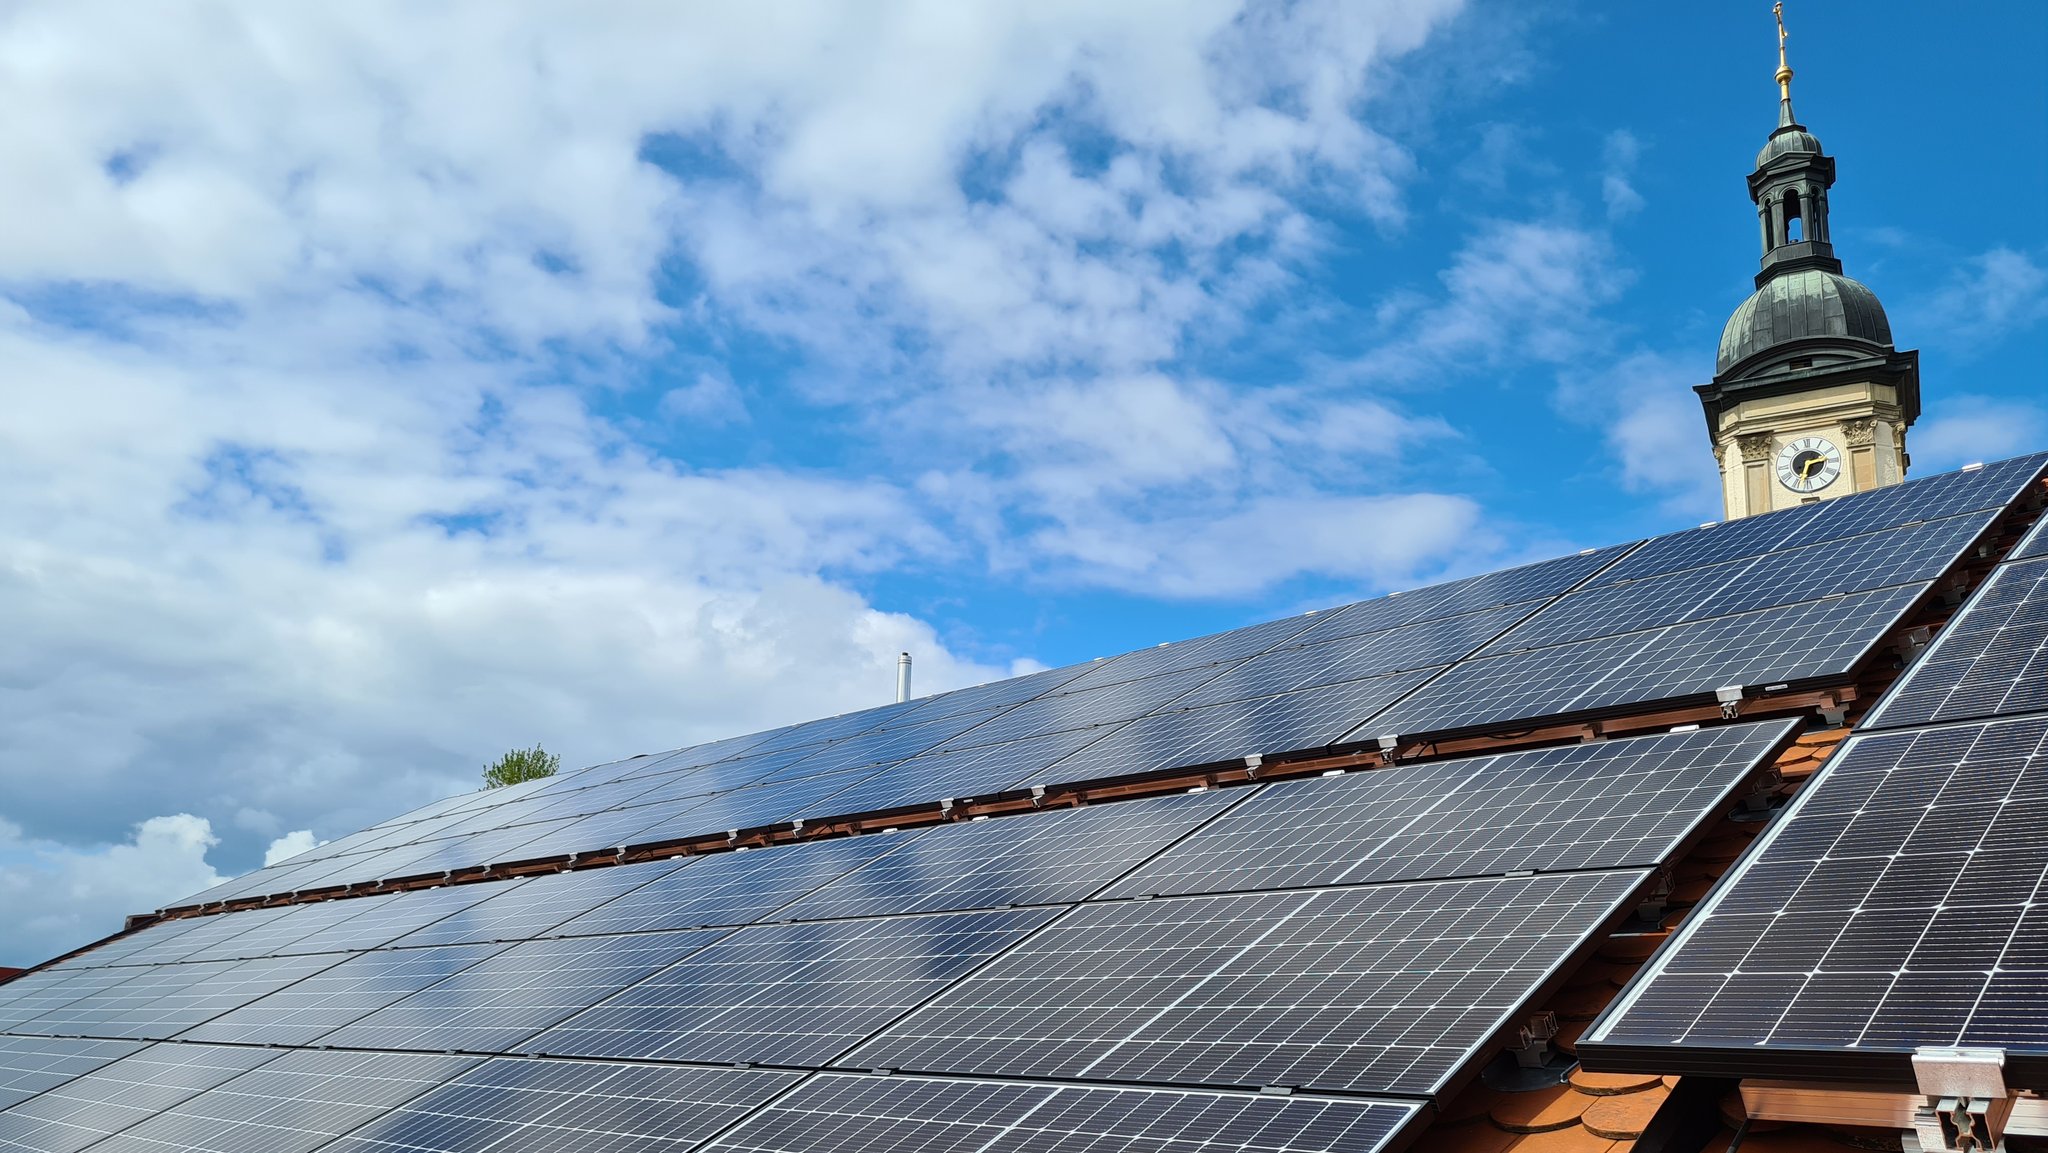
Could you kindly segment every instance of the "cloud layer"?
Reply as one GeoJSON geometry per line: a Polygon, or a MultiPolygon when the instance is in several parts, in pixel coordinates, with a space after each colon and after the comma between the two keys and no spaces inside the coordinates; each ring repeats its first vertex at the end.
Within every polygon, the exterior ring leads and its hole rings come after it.
{"type": "Polygon", "coordinates": [[[1384,485],[1404,446],[1456,434],[1335,374],[1228,380],[1194,366],[1221,343],[1258,337],[1252,317],[1327,244],[1316,213],[1331,206],[1398,230],[1412,159],[1372,127],[1376,78],[1456,5],[1308,3],[1206,4],[794,4],[718,10],[596,3],[548,21],[496,4],[293,8],[231,3],[145,13],[113,3],[22,3],[0,12],[0,99],[38,114],[0,122],[14,177],[0,183],[0,394],[0,633],[1,922],[20,927],[0,962],[32,962],[286,847],[325,838],[463,786],[502,748],[542,741],[578,764],[885,700],[897,650],[916,651],[921,690],[1002,675],[1023,650],[955,654],[926,621],[881,607],[865,587],[882,573],[949,569],[1184,597],[1246,594],[1307,572],[1375,584],[1441,565],[1479,514],[1465,498],[1384,485]]]}

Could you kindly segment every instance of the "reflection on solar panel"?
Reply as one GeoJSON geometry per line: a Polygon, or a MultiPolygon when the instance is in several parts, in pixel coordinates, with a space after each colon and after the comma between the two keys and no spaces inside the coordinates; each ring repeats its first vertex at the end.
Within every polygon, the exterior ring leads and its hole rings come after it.
{"type": "Polygon", "coordinates": [[[97,991],[91,996],[10,1027],[16,1033],[113,1037],[166,1038],[294,983],[341,960],[340,954],[296,957],[260,958],[236,962],[201,962],[117,969],[130,975],[126,981],[97,991]]]}
{"type": "Polygon", "coordinates": [[[1160,895],[1503,874],[1524,868],[1542,871],[1653,865],[1668,858],[1678,842],[1792,734],[1792,724],[1780,721],[1526,751],[1483,758],[1410,765],[1364,773],[1276,783],[1113,886],[1105,896],[1160,895]]]}
{"type": "Polygon", "coordinates": [[[819,1066],[1009,946],[1053,915],[1045,910],[1021,909],[856,921],[754,926],[740,930],[526,1043],[535,1053],[819,1066]]]}
{"type": "Polygon", "coordinates": [[[308,1153],[340,1135],[473,1066],[479,1058],[416,1054],[381,1054],[299,1050],[288,1052],[269,1063],[157,1114],[93,1147],[94,1153],[162,1153],[167,1148],[196,1153],[308,1153]]]}
{"type": "Polygon", "coordinates": [[[319,1035],[320,1044],[338,1047],[486,1052],[516,1052],[520,1042],[721,938],[719,932],[669,932],[632,935],[538,940],[514,945],[365,1017],[359,1013],[340,1029],[319,1035]]]}
{"type": "Polygon", "coordinates": [[[2048,710],[2048,558],[2003,564],[1909,670],[1865,723],[1865,728],[1883,728],[2048,710]]]}
{"type": "Polygon", "coordinates": [[[1848,674],[1927,588],[1921,583],[1600,639],[1466,661],[1371,720],[1353,739],[1378,734],[1415,734],[1480,727],[1659,700],[1704,696],[1725,685],[1753,686],[1848,674]]]}
{"type": "Polygon", "coordinates": [[[1613,1065],[1650,1063],[1671,1071],[1722,1071],[1751,1076],[1887,1076],[1912,1083],[1909,1055],[1920,1044],[2005,1048],[2007,1078],[2038,1085],[2048,1073],[2048,1017],[2041,1013],[2040,991],[2048,984],[2048,720],[2035,717],[1852,737],[1645,973],[1582,1041],[1583,1050],[1613,1065]]]}
{"type": "Polygon", "coordinates": [[[851,1067],[1164,1083],[1301,1087],[1387,1093],[1431,1094],[1594,932],[1616,915],[1648,879],[1648,871],[1628,871],[1084,904],[837,1062],[851,1067]]]}
{"type": "Polygon", "coordinates": [[[886,834],[715,855],[703,858],[690,867],[666,875],[559,927],[562,934],[615,933],[721,925],[740,925],[767,919],[779,908],[883,854],[899,849],[924,834],[915,832],[886,834]]]}
{"type": "Polygon", "coordinates": [[[372,1121],[324,1149],[325,1153],[365,1153],[398,1149],[435,1153],[646,1153],[660,1149],[682,1153],[800,1080],[801,1074],[756,1070],[718,1069],[502,1058],[493,1060],[372,1121]]]}
{"type": "Polygon", "coordinates": [[[277,1049],[196,1045],[155,1045],[141,1050],[0,1113],[0,1148],[37,1153],[75,1153],[108,1135],[123,1130],[279,1057],[277,1049]]]}
{"type": "Polygon", "coordinates": [[[1270,1097],[1247,1094],[827,1074],[818,1076],[709,1147],[739,1153],[871,1153],[915,1149],[925,1153],[1087,1153],[1113,1149],[1187,1153],[1373,1153],[1416,1115],[1415,1103],[1270,1097]]]}
{"type": "Polygon", "coordinates": [[[474,944],[364,953],[346,956],[331,968],[263,998],[252,1000],[183,1034],[180,1039],[220,1042],[266,1042],[303,1045],[342,1025],[435,984],[508,947],[501,944],[474,944]]]}
{"type": "Polygon", "coordinates": [[[141,1043],[129,1041],[10,1036],[0,1036],[0,1110],[90,1072],[142,1048],[141,1043]]]}
{"type": "Polygon", "coordinates": [[[784,919],[807,919],[1074,902],[1084,899],[1173,841],[1244,797],[1244,793],[1212,791],[1053,811],[1022,821],[968,822],[934,828],[910,844],[855,871],[779,911],[784,919]]]}

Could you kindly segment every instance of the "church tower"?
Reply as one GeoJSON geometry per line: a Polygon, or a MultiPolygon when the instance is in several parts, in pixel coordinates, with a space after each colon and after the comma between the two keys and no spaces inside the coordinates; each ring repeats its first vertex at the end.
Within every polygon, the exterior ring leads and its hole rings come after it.
{"type": "Polygon", "coordinates": [[[1780,116],[1747,181],[1757,208],[1763,252],[1754,294],[1738,308],[1723,329],[1713,381],[1697,387],[1721,473],[1726,516],[1730,519],[1900,483],[1907,471],[1906,431],[1919,415],[1918,351],[1896,351],[1885,312],[1870,289],[1843,274],[1829,237],[1829,191],[1835,180],[1835,162],[1793,114],[1781,4],[1778,9],[1780,116]]]}

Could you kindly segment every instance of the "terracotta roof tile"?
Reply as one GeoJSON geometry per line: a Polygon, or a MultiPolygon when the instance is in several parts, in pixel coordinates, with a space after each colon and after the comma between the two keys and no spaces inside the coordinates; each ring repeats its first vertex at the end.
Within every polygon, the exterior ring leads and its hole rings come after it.
{"type": "Polygon", "coordinates": [[[1666,1087],[1666,1079],[1651,1074],[1607,1073],[1590,1072],[1580,1068],[1571,1075],[1570,1084],[1579,1092],[1594,1096],[1604,1096],[1636,1093],[1653,1088],[1666,1087]]]}
{"type": "Polygon", "coordinates": [[[1499,1128],[1512,1133],[1539,1133],[1577,1125],[1590,1100],[1587,1095],[1577,1092],[1567,1083],[1546,1089],[1528,1092],[1498,1094],[1488,1110],[1489,1119],[1499,1128]]]}
{"type": "Polygon", "coordinates": [[[1660,1083],[1654,1088],[1640,1092],[1605,1096],[1595,1099],[1585,1110],[1580,1119],[1582,1125],[1594,1135],[1614,1140],[1634,1141],[1640,1135],[1666,1099],[1668,1092],[1660,1083]]]}

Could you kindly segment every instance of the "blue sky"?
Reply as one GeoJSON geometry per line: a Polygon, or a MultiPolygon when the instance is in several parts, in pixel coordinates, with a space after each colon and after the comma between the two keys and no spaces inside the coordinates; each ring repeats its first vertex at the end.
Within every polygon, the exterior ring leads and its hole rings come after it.
{"type": "MultiPolygon", "coordinates": [[[[884,701],[905,648],[925,691],[1096,656],[1715,518],[1719,504],[1697,401],[1723,321],[1748,292],[1758,253],[1743,178],[1776,117],[1770,6],[1526,3],[787,4],[695,10],[617,2],[554,17],[483,3],[317,10],[231,3],[153,15],[75,0],[0,8],[0,96],[39,113],[0,124],[0,364],[0,893],[1,963],[33,961],[228,874],[463,787],[503,748],[540,741],[580,765],[884,701]]],[[[1922,4],[1796,0],[1788,14],[1797,111],[1840,163],[1831,216],[1838,255],[1886,303],[1900,346],[1921,349],[1926,412],[1910,443],[1919,472],[2048,446],[2041,394],[2048,337],[2048,8],[2019,0],[1933,17],[1922,4]]]]}

